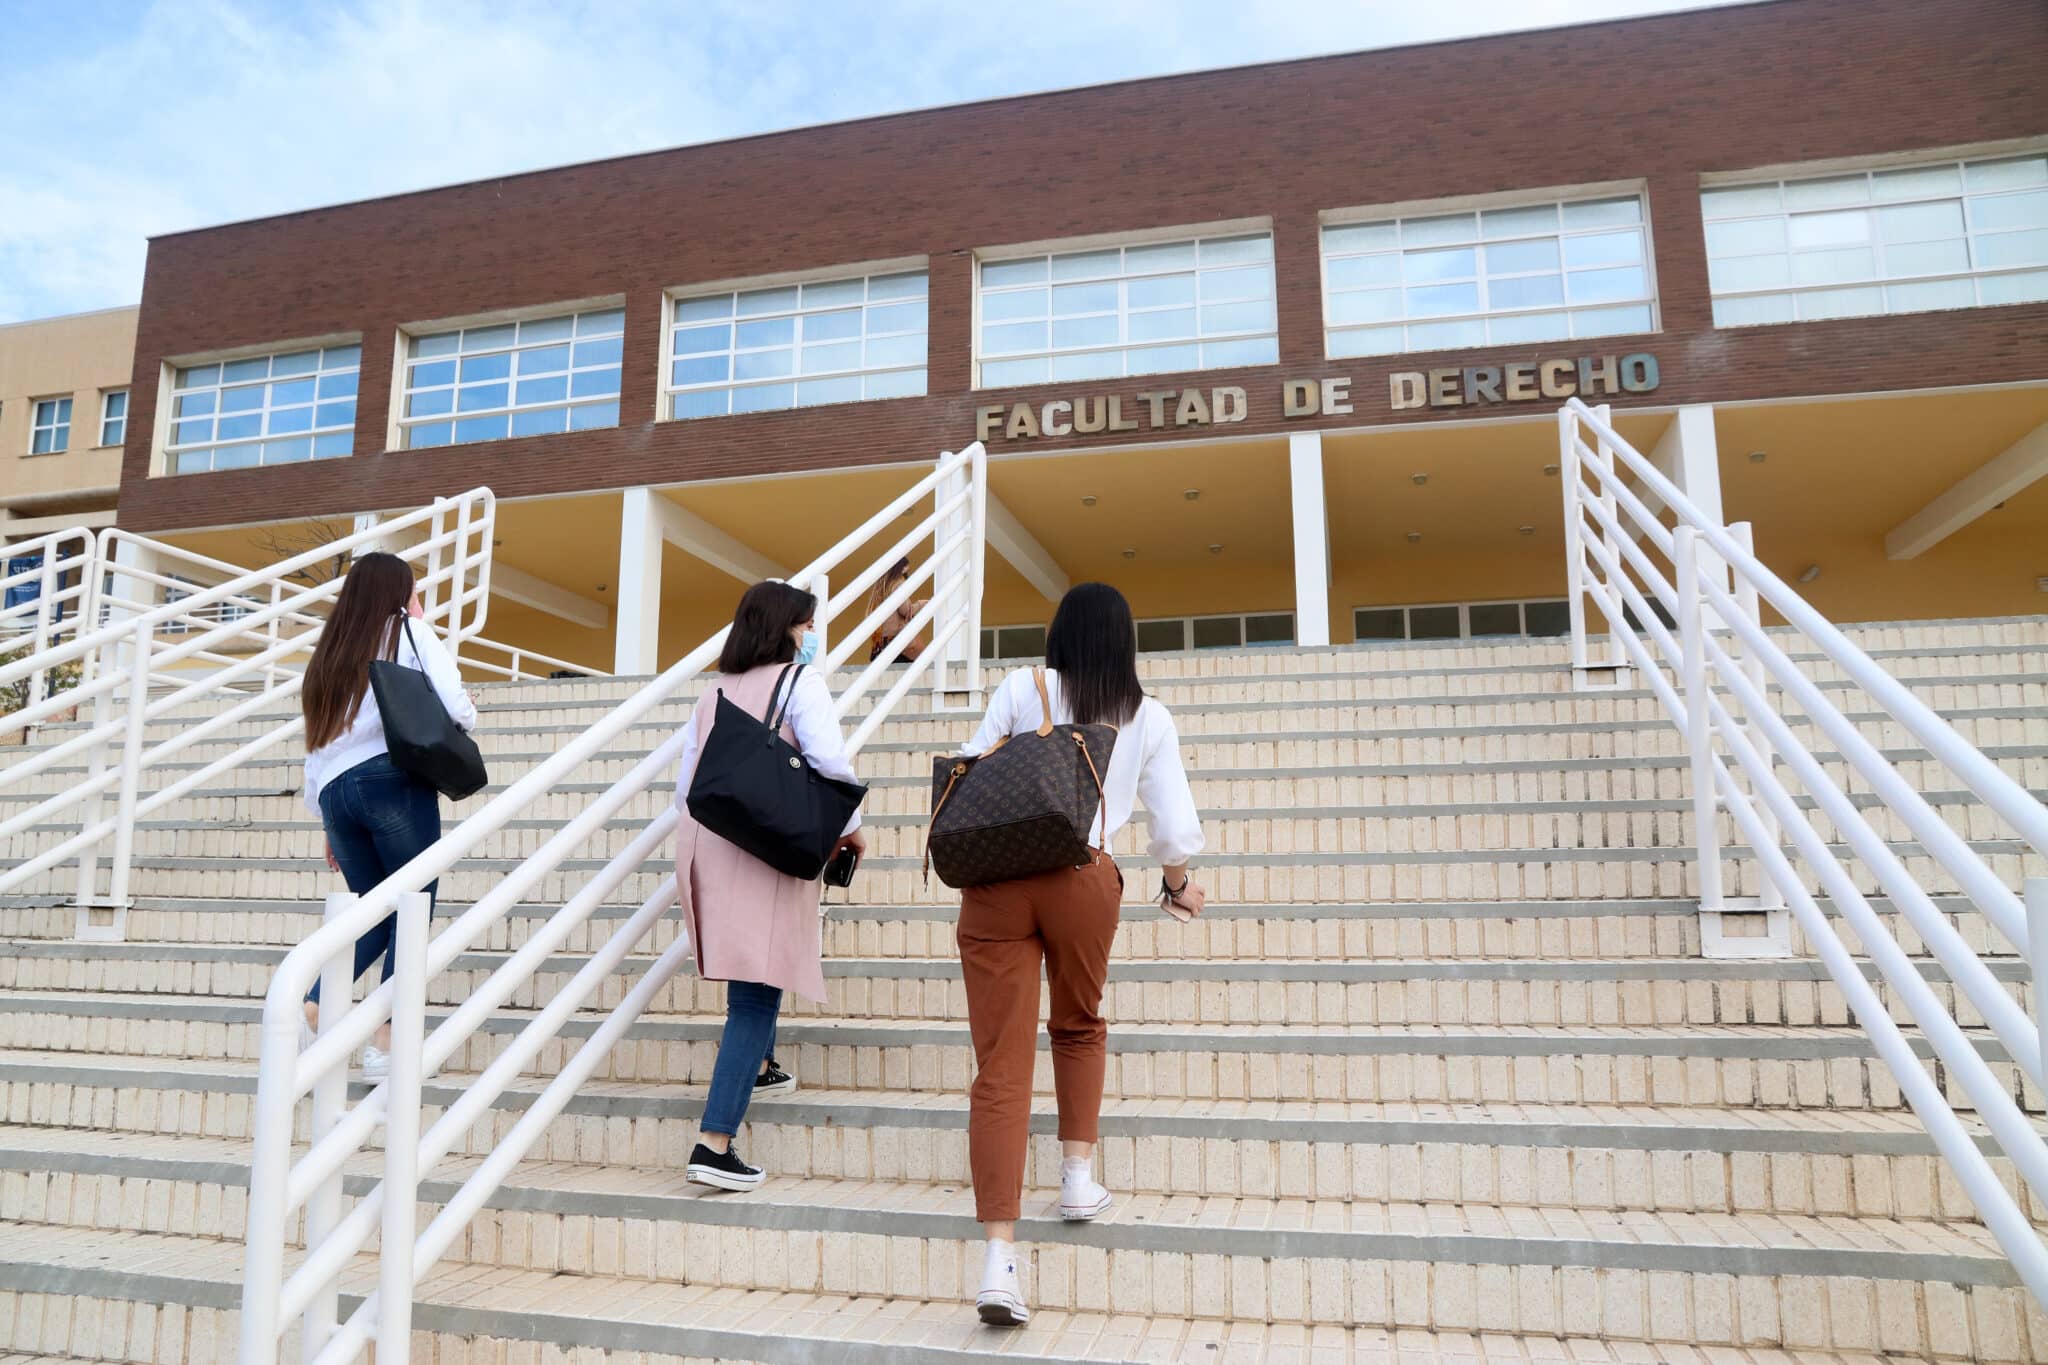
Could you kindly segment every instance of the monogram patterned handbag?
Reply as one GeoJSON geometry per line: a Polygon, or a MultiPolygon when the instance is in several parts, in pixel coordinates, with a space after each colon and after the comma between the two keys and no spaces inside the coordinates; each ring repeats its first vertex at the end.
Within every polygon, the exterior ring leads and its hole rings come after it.
{"type": "Polygon", "coordinates": [[[941,757],[934,760],[933,810],[927,838],[926,874],[935,868],[942,882],[956,888],[1009,880],[1088,863],[1091,857],[1089,835],[1098,809],[1105,832],[1107,815],[1100,778],[1116,741],[1117,728],[1109,724],[1053,725],[1044,671],[1033,670],[1044,717],[1037,731],[1010,737],[979,758],[941,757]]]}

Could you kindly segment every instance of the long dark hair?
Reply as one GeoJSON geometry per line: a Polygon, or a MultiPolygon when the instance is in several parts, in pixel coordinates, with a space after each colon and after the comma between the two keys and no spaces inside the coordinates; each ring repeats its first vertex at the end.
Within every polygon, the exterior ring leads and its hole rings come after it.
{"type": "Polygon", "coordinates": [[[1125,597],[1111,585],[1092,581],[1074,586],[1062,598],[1047,633],[1047,666],[1058,673],[1062,689],[1076,723],[1126,724],[1135,716],[1144,696],[1136,671],[1136,638],[1133,614],[1125,597]]]}
{"type": "Polygon", "coordinates": [[[413,571],[405,561],[389,553],[375,552],[356,557],[317,641],[302,684],[301,695],[308,751],[319,750],[345,733],[354,722],[369,686],[368,664],[388,656],[395,641],[398,617],[406,611],[415,588],[413,571]]]}
{"type": "Polygon", "coordinates": [[[814,619],[817,601],[813,594],[778,581],[763,581],[752,586],[743,594],[721,653],[719,668],[723,674],[738,674],[766,664],[787,663],[794,659],[796,644],[789,634],[796,625],[814,619]]]}

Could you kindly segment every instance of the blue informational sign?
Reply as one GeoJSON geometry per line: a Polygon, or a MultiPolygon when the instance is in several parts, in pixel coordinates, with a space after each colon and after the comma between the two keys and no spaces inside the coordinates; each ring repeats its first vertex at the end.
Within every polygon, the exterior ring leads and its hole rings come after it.
{"type": "MultiPolygon", "coordinates": [[[[5,589],[4,602],[0,602],[0,608],[12,608],[22,604],[34,602],[39,595],[41,585],[40,578],[32,578],[12,584],[5,589]]],[[[6,577],[12,579],[16,574],[33,571],[41,565],[41,555],[12,556],[6,560],[6,577]]]]}

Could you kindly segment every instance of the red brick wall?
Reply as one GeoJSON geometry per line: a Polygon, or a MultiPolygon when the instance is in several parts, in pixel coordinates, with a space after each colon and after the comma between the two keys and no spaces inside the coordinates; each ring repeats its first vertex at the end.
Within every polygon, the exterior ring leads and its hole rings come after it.
{"type": "Polygon", "coordinates": [[[1463,410],[1387,412],[1387,371],[1648,349],[1662,362],[1661,404],[2036,379],[2048,374],[2048,304],[1715,332],[1711,326],[1697,188],[1701,173],[2048,133],[2039,73],[2048,69],[2048,6],[2037,0],[1784,0],[1771,4],[1200,74],[898,116],[639,156],[160,238],[151,243],[141,314],[120,521],[141,531],[398,505],[486,482],[502,496],[925,458],[972,440],[978,403],[1233,383],[1251,390],[1252,418],[1233,433],[1278,429],[1281,377],[1351,374],[1357,424],[1470,415],[1463,410]],[[1637,178],[1647,181],[1664,332],[1654,336],[1337,363],[1321,359],[1317,213],[1331,208],[1637,178]],[[1184,378],[970,392],[971,250],[1014,242],[1259,216],[1274,221],[1281,365],[1184,378]],[[932,260],[928,397],[675,423],[654,422],[662,289],[702,281],[915,255],[932,260]],[[618,293],[628,300],[620,428],[410,453],[384,451],[394,330],[414,321],[618,293]],[[365,356],[354,458],[178,478],[145,479],[161,358],[335,332],[361,332],[365,356]]]}

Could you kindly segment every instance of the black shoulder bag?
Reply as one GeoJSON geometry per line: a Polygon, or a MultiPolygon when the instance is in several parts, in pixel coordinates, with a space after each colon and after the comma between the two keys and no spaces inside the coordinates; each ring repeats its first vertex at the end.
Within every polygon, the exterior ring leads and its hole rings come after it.
{"type": "Polygon", "coordinates": [[[400,624],[422,667],[416,670],[395,661],[375,660],[369,666],[369,682],[379,711],[390,757],[396,767],[457,801],[484,789],[489,780],[478,744],[452,720],[424,670],[425,661],[411,635],[409,620],[401,614],[400,624]]]}
{"type": "Polygon", "coordinates": [[[765,714],[758,720],[719,692],[712,727],[704,742],[687,796],[687,807],[697,823],[784,874],[806,880],[818,878],[851,816],[865,799],[867,786],[820,775],[779,733],[803,668],[791,664],[778,677],[765,714]]]}

